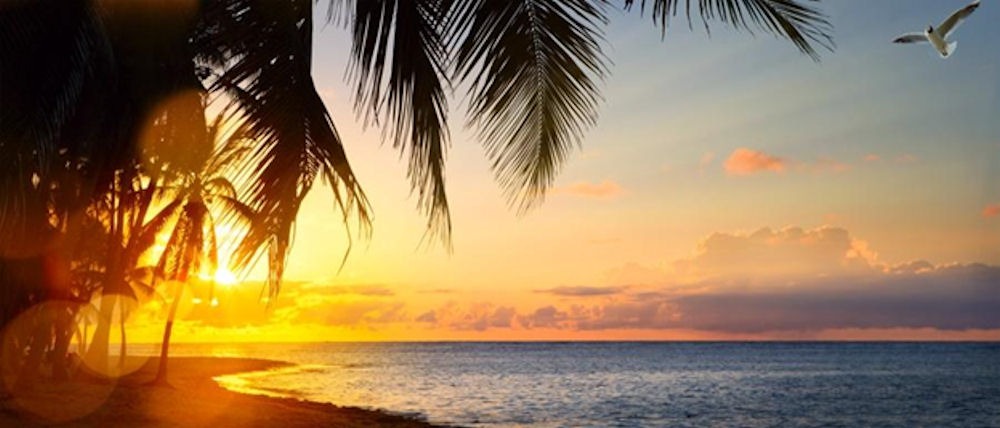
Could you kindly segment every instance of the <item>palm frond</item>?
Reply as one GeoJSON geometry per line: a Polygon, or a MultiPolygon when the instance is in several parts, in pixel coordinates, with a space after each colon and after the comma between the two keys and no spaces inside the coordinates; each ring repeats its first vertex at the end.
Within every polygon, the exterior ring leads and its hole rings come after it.
{"type": "Polygon", "coordinates": [[[224,196],[231,198],[236,198],[238,192],[236,188],[229,180],[224,177],[218,176],[214,177],[208,176],[204,184],[205,191],[210,195],[215,196],[215,195],[224,196]]]}
{"type": "MultiPolygon", "coordinates": [[[[101,158],[102,152],[82,148],[88,140],[89,133],[70,128],[72,124],[100,122],[100,115],[88,107],[104,95],[94,89],[95,76],[108,70],[111,62],[108,41],[101,29],[101,23],[90,2],[43,1],[5,2],[0,13],[0,114],[0,199],[0,254],[17,250],[13,247],[40,242],[39,238],[48,226],[47,219],[45,193],[34,188],[33,181],[49,182],[49,169],[58,164],[60,153],[88,153],[92,160],[101,158]],[[88,120],[81,122],[80,117],[89,115],[88,120]]],[[[102,81],[115,81],[115,76],[102,73],[102,81]]]]}
{"type": "Polygon", "coordinates": [[[163,232],[169,223],[175,218],[182,206],[183,199],[174,199],[165,206],[151,219],[143,225],[132,242],[132,248],[126,249],[127,255],[126,260],[130,261],[130,266],[139,260],[139,256],[149,250],[156,242],[156,237],[163,232]]]}
{"type": "MultiPolygon", "coordinates": [[[[831,51],[835,47],[831,36],[832,25],[823,13],[810,3],[818,3],[818,0],[698,0],[697,10],[706,31],[710,31],[709,22],[715,20],[736,28],[752,32],[755,28],[789,40],[803,53],[818,61],[820,57],[816,45],[831,51]]],[[[650,0],[652,18],[665,34],[671,18],[676,16],[681,0],[650,0]]],[[[683,1],[689,27],[692,23],[692,0],[683,1]]],[[[647,0],[640,0],[640,12],[644,12],[647,6],[647,0]]],[[[625,9],[631,9],[635,0],[625,0],[625,9]]]]}
{"type": "MultiPolygon", "coordinates": [[[[267,218],[268,230],[246,233],[245,245],[240,245],[236,260],[249,261],[266,245],[281,248],[281,257],[272,257],[271,271],[282,271],[291,238],[291,230],[301,202],[319,176],[331,185],[336,203],[346,227],[353,216],[357,218],[361,233],[368,234],[370,224],[368,203],[350,167],[339,136],[327,111],[315,88],[311,75],[312,3],[308,0],[265,2],[249,0],[223,0],[207,6],[203,38],[194,40],[203,60],[224,70],[210,88],[214,93],[227,93],[233,104],[233,119],[244,122],[246,136],[257,144],[232,169],[235,184],[246,202],[259,215],[267,218]]],[[[269,289],[276,293],[281,284],[276,278],[269,282],[269,289]]]]}
{"type": "Polygon", "coordinates": [[[0,18],[0,59],[0,85],[3,89],[3,96],[0,100],[0,117],[4,121],[0,131],[0,147],[7,158],[13,153],[29,154],[37,152],[35,167],[44,168],[45,160],[51,158],[59,149],[57,140],[63,128],[75,113],[83,96],[88,77],[106,62],[109,49],[98,18],[89,2],[78,1],[67,2],[49,1],[5,2],[0,18]]]}
{"type": "Polygon", "coordinates": [[[217,266],[217,251],[214,247],[214,229],[209,233],[205,228],[214,228],[214,224],[210,221],[208,209],[203,202],[195,200],[184,203],[166,247],[157,264],[155,271],[158,277],[167,280],[174,280],[184,282],[192,275],[197,275],[206,267],[213,269],[217,266]]]}
{"type": "Polygon", "coordinates": [[[167,280],[176,280],[185,281],[187,278],[186,259],[185,254],[187,251],[187,240],[190,233],[189,230],[193,228],[189,217],[185,215],[181,215],[178,219],[171,232],[165,248],[158,261],[154,270],[155,276],[160,279],[167,280]]]}
{"type": "Polygon", "coordinates": [[[606,19],[601,3],[583,0],[516,0],[506,1],[471,0],[459,2],[449,28],[449,43],[457,49],[455,67],[458,78],[471,81],[470,122],[477,127],[492,163],[492,167],[511,204],[523,210],[540,201],[574,146],[579,144],[585,129],[595,123],[599,97],[597,81],[603,77],[606,68],[599,44],[606,19]]]}
{"type": "Polygon", "coordinates": [[[213,197],[213,201],[221,206],[223,214],[222,219],[222,223],[231,223],[230,217],[235,217],[237,222],[257,222],[260,216],[248,205],[233,197],[226,195],[217,195],[213,197]]]}
{"type": "Polygon", "coordinates": [[[353,4],[351,27],[353,45],[350,74],[357,82],[355,106],[367,120],[378,122],[383,116],[387,123],[386,129],[395,148],[409,153],[408,174],[412,189],[418,193],[418,208],[428,215],[428,232],[439,236],[446,242],[450,240],[451,224],[445,188],[445,154],[448,143],[447,120],[447,101],[445,96],[447,51],[443,41],[444,20],[452,4],[451,0],[368,0],[348,2],[353,4]]]}
{"type": "Polygon", "coordinates": [[[244,122],[238,122],[231,125],[229,131],[223,130],[225,118],[232,116],[226,112],[222,112],[213,121],[208,132],[209,139],[216,147],[202,172],[202,176],[213,177],[222,176],[225,170],[248,154],[254,148],[254,142],[249,136],[244,122]]]}
{"type": "Polygon", "coordinates": [[[206,237],[204,250],[205,252],[205,261],[208,266],[201,268],[208,273],[209,301],[214,301],[214,294],[216,285],[215,276],[219,265],[218,244],[217,236],[214,223],[211,216],[207,215],[205,219],[206,224],[204,226],[206,237]]]}

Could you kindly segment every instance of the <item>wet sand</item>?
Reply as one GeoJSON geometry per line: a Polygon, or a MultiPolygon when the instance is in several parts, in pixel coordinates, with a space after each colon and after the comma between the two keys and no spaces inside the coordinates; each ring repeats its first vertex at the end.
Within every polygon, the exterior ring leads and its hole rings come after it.
{"type": "Polygon", "coordinates": [[[81,376],[74,380],[60,383],[48,382],[36,386],[29,392],[19,392],[3,398],[0,404],[0,426],[35,426],[39,425],[121,427],[149,426],[160,427],[399,427],[412,428],[434,426],[425,422],[377,411],[337,406],[288,398],[277,398],[235,393],[222,388],[211,378],[222,375],[284,367],[288,364],[274,361],[237,358],[179,357],[170,360],[169,387],[148,385],[154,376],[158,359],[149,359],[139,370],[116,381],[103,380],[81,376]]]}

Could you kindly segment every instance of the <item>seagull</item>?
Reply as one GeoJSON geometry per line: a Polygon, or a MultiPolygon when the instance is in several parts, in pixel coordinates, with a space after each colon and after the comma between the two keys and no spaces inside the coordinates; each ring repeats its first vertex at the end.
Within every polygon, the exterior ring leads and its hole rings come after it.
{"type": "Polygon", "coordinates": [[[941,58],[948,58],[955,50],[957,46],[957,41],[948,42],[947,39],[960,24],[980,6],[980,0],[975,0],[970,4],[958,10],[952,14],[946,19],[936,28],[930,26],[922,33],[908,33],[900,36],[893,40],[893,43],[901,43],[905,44],[929,42],[936,51],[940,54],[941,58]]]}

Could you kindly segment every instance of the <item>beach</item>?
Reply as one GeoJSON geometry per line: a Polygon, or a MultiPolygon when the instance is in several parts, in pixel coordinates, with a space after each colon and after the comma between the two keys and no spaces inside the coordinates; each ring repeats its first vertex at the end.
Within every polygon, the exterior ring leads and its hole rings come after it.
{"type": "Polygon", "coordinates": [[[300,427],[313,426],[368,427],[376,426],[408,428],[431,427],[428,423],[382,412],[288,398],[277,398],[237,393],[222,388],[212,378],[217,376],[278,368],[289,364],[276,361],[239,358],[179,357],[170,359],[169,386],[149,386],[149,382],[155,375],[158,359],[150,358],[135,372],[115,381],[81,378],[72,381],[39,384],[30,392],[23,392],[4,398],[0,407],[0,426],[40,426],[56,424],[63,426],[81,426],[242,427],[300,427]]]}

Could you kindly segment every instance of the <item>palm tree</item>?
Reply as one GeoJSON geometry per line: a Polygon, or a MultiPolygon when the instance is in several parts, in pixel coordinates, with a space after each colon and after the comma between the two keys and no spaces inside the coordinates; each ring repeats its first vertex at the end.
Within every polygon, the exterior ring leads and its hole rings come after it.
{"type": "Polygon", "coordinates": [[[216,234],[216,219],[211,208],[215,206],[218,214],[236,224],[251,223],[258,217],[253,209],[240,201],[235,187],[222,173],[232,160],[241,157],[249,147],[246,129],[240,125],[227,134],[223,132],[223,117],[219,116],[209,127],[206,135],[209,141],[218,141],[219,150],[212,157],[204,156],[197,160],[197,167],[180,175],[175,186],[170,191],[173,197],[155,217],[157,222],[174,221],[169,239],[156,264],[154,278],[174,284],[174,289],[164,330],[157,374],[153,382],[159,384],[166,384],[169,345],[176,312],[186,286],[193,282],[208,283],[210,299],[214,292],[214,274],[219,267],[218,242],[216,234]]]}
{"type": "MultiPolygon", "coordinates": [[[[165,100],[178,93],[205,90],[222,104],[228,119],[241,123],[254,148],[231,163],[235,190],[259,218],[244,229],[234,260],[242,268],[266,251],[269,268],[268,291],[277,294],[290,247],[292,226],[304,197],[320,176],[329,183],[343,224],[363,236],[370,234],[370,207],[350,166],[334,124],[315,88],[311,73],[314,0],[202,0],[190,8],[177,7],[181,2],[95,2],[84,0],[36,0],[5,4],[0,13],[0,153],[0,257],[38,253],[45,243],[25,237],[58,235],[47,221],[52,207],[32,182],[59,179],[80,189],[77,205],[102,197],[133,175],[145,122],[165,100]],[[81,165],[69,177],[48,177],[61,156],[81,165]]],[[[601,45],[609,7],[619,7],[648,15],[665,32],[678,13],[685,13],[689,26],[698,16],[708,29],[711,21],[747,31],[759,30],[788,40],[805,55],[818,60],[818,49],[832,49],[831,26],[813,1],[795,0],[621,0],[330,0],[328,18],[346,27],[352,43],[349,77],[355,82],[355,106],[369,124],[381,124],[393,146],[408,157],[408,175],[429,233],[449,243],[451,225],[445,188],[445,155],[449,145],[447,93],[459,87],[469,87],[469,120],[485,146],[493,171],[513,207],[523,211],[541,202],[563,163],[596,120],[599,96],[598,82],[609,70],[601,45]]],[[[16,310],[31,300],[7,281],[1,289],[16,310]]],[[[203,216],[194,198],[190,216],[203,216]]],[[[175,135],[165,140],[168,145],[184,141],[175,135]]]]}
{"type": "Polygon", "coordinates": [[[101,247],[103,254],[84,254],[77,258],[76,275],[85,276],[79,283],[81,296],[88,301],[99,295],[97,325],[85,357],[89,365],[102,373],[109,371],[108,350],[113,317],[116,311],[122,319],[126,310],[126,300],[137,300],[143,294],[150,294],[144,277],[148,269],[142,268],[141,257],[152,248],[164,226],[162,220],[155,217],[149,218],[148,214],[153,207],[163,179],[157,176],[142,175],[137,164],[132,169],[120,171],[114,179],[112,189],[104,193],[83,211],[89,223],[87,239],[91,248],[98,244],[91,241],[102,240],[101,247]]]}

